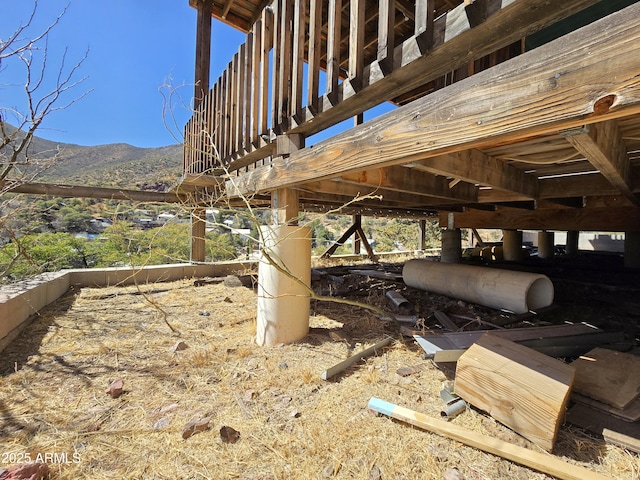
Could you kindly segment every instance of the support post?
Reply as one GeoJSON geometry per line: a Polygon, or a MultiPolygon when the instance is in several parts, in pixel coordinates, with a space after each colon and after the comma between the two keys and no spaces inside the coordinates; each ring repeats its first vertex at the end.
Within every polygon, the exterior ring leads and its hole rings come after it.
{"type": "Polygon", "coordinates": [[[504,260],[509,261],[518,262],[523,260],[522,243],[523,236],[522,235],[522,231],[516,230],[503,230],[503,250],[504,260]]]}
{"type": "Polygon", "coordinates": [[[554,232],[540,231],[538,234],[538,258],[544,259],[548,259],[553,258],[555,245],[554,240],[555,237],[554,232]]]}
{"type": "Polygon", "coordinates": [[[565,254],[569,256],[574,256],[578,254],[579,248],[579,231],[575,230],[567,231],[566,237],[565,254]]]}
{"type": "Polygon", "coordinates": [[[418,250],[420,251],[424,251],[425,250],[426,242],[426,220],[422,218],[419,222],[418,250]]]}
{"type": "Polygon", "coordinates": [[[442,263],[460,263],[462,258],[461,233],[461,229],[455,228],[442,230],[442,237],[441,260],[442,263]]]}
{"type": "Polygon", "coordinates": [[[629,231],[625,232],[624,249],[624,264],[625,268],[640,269],[640,231],[629,231]]]}
{"type": "MultiPolygon", "coordinates": [[[[361,243],[360,236],[356,234],[353,239],[352,248],[352,253],[358,255],[356,254],[360,254],[361,248],[361,243]]],[[[354,226],[356,224],[361,225],[361,215],[353,215],[352,217],[354,226]]]]}
{"type": "MultiPolygon", "coordinates": [[[[211,29],[213,2],[210,0],[198,0],[197,7],[196,48],[194,90],[194,110],[199,106],[209,89],[210,56],[211,44],[211,29]]],[[[204,262],[205,258],[205,229],[206,225],[205,216],[205,212],[200,209],[197,209],[192,212],[191,219],[191,239],[190,262],[204,262]]]]}
{"type": "MultiPolygon", "coordinates": [[[[272,220],[271,225],[262,226],[262,257],[259,265],[258,278],[258,303],[256,341],[260,346],[273,346],[282,343],[290,343],[303,339],[309,332],[309,322],[311,271],[311,228],[298,226],[299,206],[299,196],[297,190],[285,188],[274,191],[271,196],[272,220]]],[[[277,139],[278,154],[285,156],[304,146],[304,138],[300,136],[285,136],[277,139]]]]}

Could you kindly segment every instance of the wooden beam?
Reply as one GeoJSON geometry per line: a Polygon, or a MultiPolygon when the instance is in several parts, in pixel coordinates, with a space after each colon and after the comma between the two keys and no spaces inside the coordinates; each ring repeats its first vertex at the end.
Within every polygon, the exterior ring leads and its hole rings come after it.
{"type": "Polygon", "coordinates": [[[377,58],[379,65],[384,73],[390,73],[393,67],[395,40],[395,0],[383,0],[379,2],[379,10],[378,43],[377,58]]]}
{"type": "Polygon", "coordinates": [[[361,89],[364,64],[365,25],[365,0],[350,0],[350,18],[349,33],[348,66],[347,79],[352,89],[356,91],[361,89]]]}
{"type": "Polygon", "coordinates": [[[442,420],[433,418],[418,412],[386,402],[372,396],[368,404],[369,409],[410,424],[427,431],[452,439],[461,443],[498,456],[519,464],[564,480],[606,480],[608,477],[596,473],[579,466],[568,463],[557,457],[544,453],[538,452],[476,432],[442,420]]]}
{"type": "Polygon", "coordinates": [[[312,110],[311,114],[315,115],[318,110],[319,78],[321,50],[321,40],[322,8],[324,2],[321,0],[310,0],[309,40],[308,55],[308,76],[307,99],[307,104],[312,110]]]}
{"type": "Polygon", "coordinates": [[[507,191],[516,193],[529,198],[536,198],[538,194],[537,181],[533,176],[525,174],[523,170],[517,169],[495,158],[491,157],[476,149],[471,149],[426,159],[411,164],[418,169],[431,172],[440,175],[444,175],[472,183],[476,183],[507,191]]]}
{"type": "Polygon", "coordinates": [[[580,128],[563,132],[563,134],[569,143],[575,147],[607,180],[636,205],[640,207],[640,200],[632,191],[630,183],[630,159],[616,119],[593,124],[580,128]]]}
{"type": "Polygon", "coordinates": [[[640,230],[640,208],[636,207],[602,208],[591,208],[573,209],[567,208],[527,210],[515,209],[507,207],[500,207],[494,212],[471,210],[465,212],[445,213],[441,214],[440,223],[444,228],[448,223],[449,215],[453,215],[455,228],[480,228],[549,230],[606,231],[619,232],[640,230]]]}
{"type": "Polygon", "coordinates": [[[338,374],[345,370],[358,361],[362,359],[382,351],[383,348],[387,346],[393,341],[393,337],[387,337],[374,345],[364,350],[353,355],[347,359],[332,367],[324,371],[321,376],[322,380],[327,380],[338,374]]]}
{"type": "Polygon", "coordinates": [[[190,262],[204,262],[206,257],[205,241],[206,229],[206,209],[202,208],[195,208],[191,214],[190,253],[190,262]]]}
{"type": "Polygon", "coordinates": [[[199,0],[196,5],[197,11],[195,69],[194,104],[194,110],[198,106],[209,89],[211,32],[213,0],[199,0]]]}
{"type": "Polygon", "coordinates": [[[450,188],[446,177],[433,175],[429,173],[417,171],[400,166],[394,166],[353,173],[346,173],[341,176],[343,181],[375,187],[379,187],[400,192],[407,192],[444,199],[463,202],[477,202],[477,188],[473,185],[466,183],[460,183],[450,188]]]}
{"type": "Polygon", "coordinates": [[[140,191],[123,189],[96,187],[57,184],[35,183],[27,183],[12,185],[5,182],[0,184],[0,187],[7,192],[29,194],[54,196],[72,198],[95,198],[141,202],[181,203],[187,200],[186,196],[171,192],[140,191]]]}
{"type": "Polygon", "coordinates": [[[267,168],[258,168],[236,181],[241,192],[260,191],[275,187],[290,186],[314,179],[329,178],[366,168],[409,162],[501,141],[515,141],[533,136],[640,112],[640,58],[637,54],[637,46],[640,41],[640,4],[635,4],[557,40],[404,106],[396,111],[345,132],[292,155],[286,162],[275,161],[267,168]],[[604,91],[616,96],[617,102],[609,110],[595,114],[592,106],[604,91]],[[581,52],[587,49],[592,53],[586,58],[581,52]]]}

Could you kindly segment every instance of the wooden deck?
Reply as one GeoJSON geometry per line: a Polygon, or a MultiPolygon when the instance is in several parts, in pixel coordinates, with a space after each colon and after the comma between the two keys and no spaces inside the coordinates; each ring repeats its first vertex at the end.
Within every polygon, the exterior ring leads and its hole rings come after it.
{"type": "MultiPolygon", "coordinates": [[[[298,192],[300,210],[322,210],[347,205],[343,212],[420,217],[441,214],[442,224],[455,227],[627,231],[640,230],[640,55],[640,3],[627,1],[602,2],[579,0],[549,3],[537,0],[415,1],[363,1],[277,0],[264,10],[254,1],[251,19],[247,2],[230,2],[225,21],[245,15],[249,20],[233,24],[247,31],[247,39],[202,101],[185,129],[185,180],[179,188],[196,190],[215,185],[219,203],[245,196],[267,204],[270,192],[284,187],[298,192]],[[355,127],[310,146],[307,138],[351,117],[355,127]],[[361,113],[388,101],[397,107],[382,116],[361,124],[361,113]],[[579,29],[580,21],[601,18],[579,29]],[[561,27],[570,31],[560,36],[561,27]]],[[[224,16],[213,2],[213,17],[224,16]]]]}

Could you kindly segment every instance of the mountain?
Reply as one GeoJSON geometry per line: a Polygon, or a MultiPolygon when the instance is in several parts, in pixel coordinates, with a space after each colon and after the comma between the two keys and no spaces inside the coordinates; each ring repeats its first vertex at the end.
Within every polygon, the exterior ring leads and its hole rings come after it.
{"type": "Polygon", "coordinates": [[[177,144],[158,148],[141,148],[122,143],[93,146],[85,146],[55,142],[34,136],[30,149],[31,154],[41,158],[48,158],[58,155],[52,167],[41,174],[36,181],[47,183],[60,183],[90,186],[113,187],[137,189],[141,185],[174,184],[182,173],[182,145],[177,144]]]}

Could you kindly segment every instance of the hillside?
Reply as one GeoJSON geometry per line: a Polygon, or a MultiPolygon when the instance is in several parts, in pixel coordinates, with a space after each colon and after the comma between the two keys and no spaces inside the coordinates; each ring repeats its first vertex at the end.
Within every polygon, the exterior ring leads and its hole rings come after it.
{"type": "Polygon", "coordinates": [[[93,146],[85,146],[55,142],[35,136],[31,146],[31,154],[43,158],[54,156],[58,152],[58,159],[53,167],[40,176],[39,181],[92,186],[134,188],[142,184],[154,184],[161,182],[171,186],[180,175],[182,167],[182,146],[177,144],[158,148],[140,148],[125,144],[112,144],[93,146]]]}

